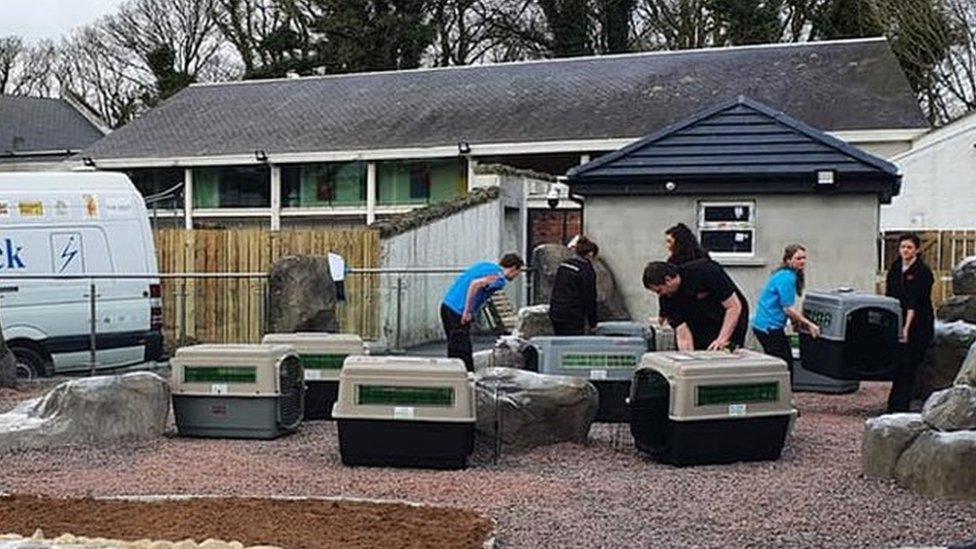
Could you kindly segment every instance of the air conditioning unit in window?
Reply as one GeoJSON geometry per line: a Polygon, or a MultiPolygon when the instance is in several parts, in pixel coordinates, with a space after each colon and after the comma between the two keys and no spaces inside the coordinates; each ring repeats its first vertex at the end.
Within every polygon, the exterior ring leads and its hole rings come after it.
{"type": "Polygon", "coordinates": [[[271,439],[295,431],[302,421],[305,389],[303,371],[298,354],[290,347],[281,345],[223,345],[210,344],[179,348],[172,360],[172,377],[171,386],[175,419],[180,435],[198,437],[271,439]]]}

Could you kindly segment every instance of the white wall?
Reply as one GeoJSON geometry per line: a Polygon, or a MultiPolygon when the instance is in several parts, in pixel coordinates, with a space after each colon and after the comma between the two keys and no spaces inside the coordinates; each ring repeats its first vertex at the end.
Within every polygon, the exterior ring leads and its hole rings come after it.
{"type": "MultiPolygon", "coordinates": [[[[807,288],[831,289],[841,286],[851,286],[864,291],[874,292],[878,216],[878,198],[874,195],[759,195],[743,196],[707,197],[708,201],[733,200],[756,200],[756,254],[753,260],[733,264],[723,262],[749,301],[750,315],[754,314],[756,299],[772,271],[780,264],[783,248],[794,241],[807,247],[809,258],[807,288]]],[[[643,196],[621,197],[587,197],[584,210],[585,233],[599,244],[601,257],[613,272],[628,309],[639,319],[657,313],[657,299],[644,288],[641,280],[644,266],[651,260],[665,260],[664,230],[675,223],[682,222],[695,229],[698,197],[689,196],[655,197],[643,196]]]]}
{"type": "Polygon", "coordinates": [[[911,150],[892,159],[899,167],[903,174],[901,193],[893,199],[891,205],[883,206],[881,212],[882,229],[888,231],[898,230],[949,229],[976,229],[976,147],[976,114],[971,114],[955,122],[925,135],[916,140],[911,150]]]}

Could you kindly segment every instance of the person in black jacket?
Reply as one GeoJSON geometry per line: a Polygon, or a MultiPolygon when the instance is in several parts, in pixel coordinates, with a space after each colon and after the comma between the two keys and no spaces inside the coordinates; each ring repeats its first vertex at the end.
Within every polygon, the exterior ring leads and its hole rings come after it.
{"type": "Polygon", "coordinates": [[[587,327],[594,328],[597,322],[596,285],[596,276],[592,263],[599,251],[598,245],[581,235],[575,242],[575,256],[560,264],[555,275],[550,300],[549,316],[556,336],[584,335],[587,327]]]}
{"type": "Polygon", "coordinates": [[[903,321],[901,339],[905,346],[902,362],[896,371],[888,401],[888,412],[907,412],[909,409],[916,372],[934,336],[934,314],[931,299],[931,292],[934,281],[933,273],[920,257],[920,240],[917,235],[910,233],[901,236],[899,240],[899,258],[893,263],[888,271],[886,281],[886,295],[898,299],[901,305],[903,321]]]}

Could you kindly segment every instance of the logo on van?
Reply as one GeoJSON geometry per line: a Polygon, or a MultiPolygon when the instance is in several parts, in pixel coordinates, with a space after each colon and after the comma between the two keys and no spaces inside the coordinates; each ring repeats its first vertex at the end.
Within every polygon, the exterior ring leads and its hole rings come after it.
{"type": "Polygon", "coordinates": [[[25,269],[26,267],[19,254],[23,251],[21,246],[16,246],[10,237],[9,238],[4,239],[4,245],[0,252],[0,269],[25,269]]]}
{"type": "Polygon", "coordinates": [[[68,239],[60,254],[60,258],[62,261],[58,273],[63,273],[79,253],[78,243],[73,234],[68,239]]]}

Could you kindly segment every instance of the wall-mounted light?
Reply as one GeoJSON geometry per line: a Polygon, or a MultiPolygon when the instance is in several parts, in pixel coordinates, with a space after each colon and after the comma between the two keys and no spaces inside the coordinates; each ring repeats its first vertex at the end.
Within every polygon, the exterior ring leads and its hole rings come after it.
{"type": "Polygon", "coordinates": [[[458,141],[458,152],[462,155],[466,155],[471,153],[471,148],[470,144],[466,141],[458,141]]]}
{"type": "Polygon", "coordinates": [[[818,170],[817,173],[817,185],[830,186],[835,185],[836,181],[836,172],[833,170],[818,170]]]}
{"type": "Polygon", "coordinates": [[[268,161],[268,157],[266,152],[263,150],[255,150],[254,154],[257,161],[263,163],[268,161]]]}
{"type": "Polygon", "coordinates": [[[89,157],[83,157],[82,159],[83,163],[85,166],[95,168],[96,164],[93,158],[89,157]]]}
{"type": "Polygon", "coordinates": [[[546,198],[547,204],[550,209],[556,209],[559,203],[560,199],[560,193],[555,184],[551,184],[546,194],[546,198]]]}

